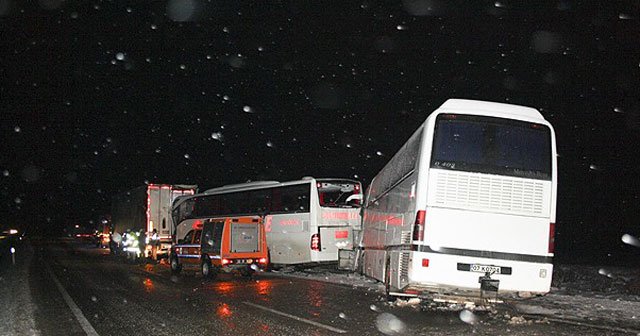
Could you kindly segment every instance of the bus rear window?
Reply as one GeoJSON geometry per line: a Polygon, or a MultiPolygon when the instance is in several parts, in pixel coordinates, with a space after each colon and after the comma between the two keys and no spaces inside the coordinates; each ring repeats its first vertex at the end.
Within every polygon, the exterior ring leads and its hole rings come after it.
{"type": "Polygon", "coordinates": [[[360,185],[361,184],[349,181],[318,181],[317,184],[320,206],[327,207],[354,207],[360,205],[360,200],[351,198],[349,196],[361,194],[360,185]]]}
{"type": "Polygon", "coordinates": [[[546,125],[500,118],[463,115],[441,115],[437,117],[431,163],[431,167],[436,168],[504,175],[545,180],[551,180],[551,137],[550,130],[546,125]]]}

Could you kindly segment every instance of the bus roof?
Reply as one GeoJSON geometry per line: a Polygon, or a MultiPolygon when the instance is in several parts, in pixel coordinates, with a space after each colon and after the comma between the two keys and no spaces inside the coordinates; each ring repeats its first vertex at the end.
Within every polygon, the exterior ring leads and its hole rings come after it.
{"type": "Polygon", "coordinates": [[[518,105],[474,100],[462,99],[448,99],[436,110],[440,112],[463,113],[470,113],[475,114],[474,111],[478,113],[516,118],[521,118],[539,120],[544,120],[544,118],[539,111],[533,108],[518,105]]]}
{"type": "Polygon", "coordinates": [[[242,189],[250,187],[267,186],[272,185],[276,185],[280,183],[279,181],[252,181],[254,182],[249,182],[236,184],[226,185],[219,187],[208,189],[203,194],[211,194],[219,192],[234,190],[238,189],[242,189]]]}

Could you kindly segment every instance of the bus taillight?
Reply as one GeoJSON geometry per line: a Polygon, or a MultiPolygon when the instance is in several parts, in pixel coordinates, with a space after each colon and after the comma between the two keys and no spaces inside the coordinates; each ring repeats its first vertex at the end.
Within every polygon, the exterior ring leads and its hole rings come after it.
{"type": "Polygon", "coordinates": [[[426,211],[424,210],[419,210],[416,215],[416,216],[413,233],[413,240],[420,240],[420,241],[424,240],[424,231],[425,221],[426,211]]]}
{"type": "Polygon", "coordinates": [[[554,253],[555,247],[555,223],[550,223],[549,226],[549,238],[548,249],[548,253],[554,253]]]}
{"type": "Polygon", "coordinates": [[[311,240],[311,250],[316,251],[320,251],[321,246],[320,243],[320,237],[318,233],[316,233],[312,235],[311,240]]]}

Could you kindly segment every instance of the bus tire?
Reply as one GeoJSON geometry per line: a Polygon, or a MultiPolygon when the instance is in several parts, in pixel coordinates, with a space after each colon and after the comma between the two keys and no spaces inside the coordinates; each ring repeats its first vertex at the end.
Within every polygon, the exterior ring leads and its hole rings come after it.
{"type": "Polygon", "coordinates": [[[213,279],[217,276],[217,271],[212,267],[211,262],[208,256],[203,256],[203,259],[201,263],[201,270],[202,274],[205,279],[213,279]]]}
{"type": "Polygon", "coordinates": [[[173,255],[170,258],[170,262],[171,272],[176,275],[180,273],[182,269],[182,265],[180,264],[178,259],[177,256],[173,255]]]}

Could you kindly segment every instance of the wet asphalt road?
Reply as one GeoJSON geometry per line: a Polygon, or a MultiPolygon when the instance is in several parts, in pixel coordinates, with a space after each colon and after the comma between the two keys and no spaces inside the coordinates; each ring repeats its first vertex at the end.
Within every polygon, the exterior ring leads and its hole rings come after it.
{"type": "Polygon", "coordinates": [[[379,293],[345,286],[269,273],[260,273],[250,280],[237,275],[222,275],[212,281],[206,281],[196,272],[184,272],[178,276],[173,276],[165,265],[128,264],[103,250],[73,241],[52,243],[32,243],[33,249],[23,248],[22,257],[31,253],[27,264],[29,286],[35,309],[35,327],[43,335],[133,335],[383,335],[379,330],[393,329],[397,322],[392,319],[381,324],[375,322],[385,312],[397,317],[405,326],[395,335],[552,335],[618,335],[614,332],[560,323],[540,321],[519,325],[510,324],[502,315],[478,314],[479,323],[471,325],[460,320],[458,312],[421,311],[410,307],[400,308],[387,305],[379,293]]]}

